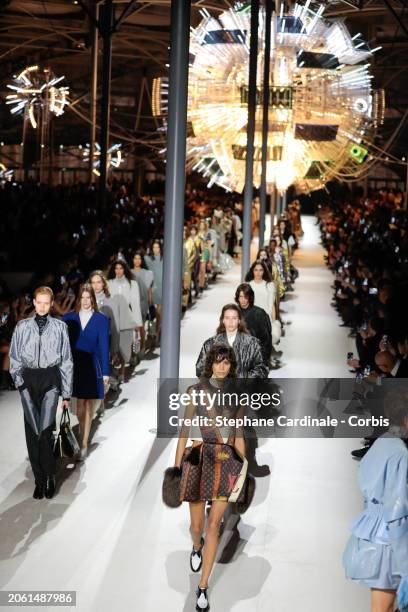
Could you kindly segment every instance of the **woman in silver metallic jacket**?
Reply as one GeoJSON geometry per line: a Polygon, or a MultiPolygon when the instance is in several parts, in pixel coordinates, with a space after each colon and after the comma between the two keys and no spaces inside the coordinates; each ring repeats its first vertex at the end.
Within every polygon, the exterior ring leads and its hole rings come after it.
{"type": "Polygon", "coordinates": [[[223,343],[232,347],[236,356],[237,362],[237,378],[257,378],[262,379],[268,377],[268,367],[265,365],[260,346],[259,340],[249,334],[244,321],[240,310],[236,304],[231,303],[224,306],[221,313],[219,325],[216,332],[216,335],[208,339],[203,344],[196,365],[196,374],[199,378],[203,373],[206,356],[215,343],[223,343]]]}
{"type": "Polygon", "coordinates": [[[39,287],[34,294],[35,316],[20,321],[14,330],[10,350],[10,373],[20,394],[24,412],[25,431],[28,453],[36,484],[33,497],[37,499],[53,497],[55,490],[55,476],[56,468],[53,450],[53,433],[59,396],[63,396],[63,409],[68,409],[72,390],[73,364],[66,323],[49,316],[53,300],[53,291],[48,287],[39,287]]]}

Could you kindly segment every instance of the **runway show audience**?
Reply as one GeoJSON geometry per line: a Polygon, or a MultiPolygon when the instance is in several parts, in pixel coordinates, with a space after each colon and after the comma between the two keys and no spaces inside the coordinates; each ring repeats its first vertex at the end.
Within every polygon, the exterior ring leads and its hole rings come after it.
{"type": "MultiPolygon", "coordinates": [[[[322,242],[327,252],[327,264],[334,274],[332,306],[337,310],[342,322],[339,324],[350,328],[349,336],[355,339],[355,350],[347,354],[347,366],[359,382],[366,381],[366,387],[360,384],[361,391],[372,383],[379,384],[383,378],[408,378],[408,320],[406,315],[408,306],[408,217],[403,205],[402,192],[382,190],[365,198],[361,196],[349,201],[333,201],[318,208],[317,214],[322,236],[322,242]]],[[[353,457],[362,458],[374,442],[374,437],[365,441],[364,447],[353,451],[353,457]]],[[[355,392],[353,399],[354,407],[361,407],[364,394],[355,392]]]]}

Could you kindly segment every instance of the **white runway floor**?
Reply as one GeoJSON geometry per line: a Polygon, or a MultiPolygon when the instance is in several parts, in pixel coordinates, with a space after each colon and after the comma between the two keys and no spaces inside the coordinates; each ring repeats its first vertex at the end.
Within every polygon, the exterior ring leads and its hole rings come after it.
{"type": "MultiPolygon", "coordinates": [[[[65,473],[58,495],[52,500],[33,501],[33,484],[25,448],[22,413],[16,393],[3,393],[0,399],[0,590],[77,590],[77,612],[146,612],[150,611],[185,612],[194,611],[194,591],[199,579],[189,571],[188,505],[176,510],[167,509],[160,500],[163,469],[173,464],[175,441],[155,440],[156,410],[155,401],[158,358],[139,364],[136,376],[124,386],[114,408],[108,410],[93,438],[92,451],[85,464],[65,473]]],[[[270,476],[258,478],[255,502],[238,524],[239,540],[229,542],[237,545],[231,560],[216,565],[210,584],[211,609],[215,612],[295,612],[365,612],[368,608],[368,591],[345,581],[340,559],[347,536],[347,524],[361,507],[356,482],[357,467],[348,454],[357,445],[355,440],[272,439],[259,441],[257,464],[270,466],[270,476]]],[[[344,357],[353,344],[330,306],[332,277],[324,266],[313,218],[304,218],[305,235],[295,263],[300,272],[295,291],[283,306],[285,319],[292,321],[281,344],[285,366],[276,372],[276,377],[316,377],[347,376],[344,357]]],[[[214,333],[222,304],[231,302],[239,277],[237,268],[216,283],[185,317],[182,326],[181,376],[193,377],[195,361],[202,341],[214,333]]]]}

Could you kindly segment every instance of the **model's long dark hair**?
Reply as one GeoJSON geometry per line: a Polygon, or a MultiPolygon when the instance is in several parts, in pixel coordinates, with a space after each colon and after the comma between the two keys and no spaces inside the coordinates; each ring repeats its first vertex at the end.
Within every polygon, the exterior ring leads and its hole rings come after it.
{"type": "Polygon", "coordinates": [[[75,311],[78,312],[81,310],[81,300],[82,296],[85,292],[89,293],[91,298],[92,308],[95,313],[99,311],[94,290],[90,283],[85,283],[80,286],[75,306],[75,311]]]}
{"type": "Polygon", "coordinates": [[[256,260],[261,260],[262,258],[261,259],[260,255],[263,250],[267,255],[267,259],[268,258],[270,257],[269,250],[267,246],[261,247],[258,251],[256,258],[256,260]]]}
{"type": "Polygon", "coordinates": [[[260,249],[259,250],[256,259],[257,260],[263,261],[267,267],[270,273],[272,274],[272,263],[271,256],[269,250],[269,248],[265,246],[260,249]],[[266,259],[261,258],[260,255],[263,250],[266,253],[267,257],[266,259]]]}
{"type": "Polygon", "coordinates": [[[125,260],[121,259],[116,259],[112,264],[109,273],[108,278],[110,279],[114,279],[116,278],[115,269],[116,265],[118,265],[122,266],[124,270],[124,274],[129,283],[130,284],[133,279],[133,277],[129,267],[125,260]]]}
{"type": "Polygon", "coordinates": [[[190,224],[186,226],[187,232],[187,237],[191,236],[191,231],[194,229],[197,235],[198,229],[196,224],[190,224]]]}
{"type": "Polygon", "coordinates": [[[215,343],[211,348],[207,354],[206,357],[203,374],[203,377],[209,379],[213,376],[213,366],[214,362],[219,362],[227,358],[231,365],[230,370],[226,378],[236,378],[237,362],[236,357],[233,349],[229,346],[225,344],[221,343],[215,343]]]}
{"type": "Polygon", "coordinates": [[[240,293],[243,293],[248,300],[249,302],[249,307],[253,307],[255,298],[254,292],[251,286],[247,283],[241,283],[237,288],[235,295],[235,300],[238,306],[239,306],[239,299],[240,293]]]}
{"type": "Polygon", "coordinates": [[[141,259],[141,268],[144,269],[148,270],[144,257],[144,253],[140,250],[138,250],[134,252],[132,258],[132,263],[135,256],[139,256],[141,259]]]}
{"type": "Polygon", "coordinates": [[[245,277],[245,281],[248,282],[252,281],[254,278],[254,268],[259,265],[263,268],[263,280],[267,282],[268,283],[272,282],[272,278],[268,268],[265,263],[261,260],[256,260],[254,261],[245,277]]]}
{"type": "Polygon", "coordinates": [[[151,260],[154,260],[155,255],[154,257],[153,246],[154,244],[158,244],[160,249],[160,260],[164,259],[163,258],[163,250],[161,242],[158,240],[153,240],[152,244],[151,242],[150,253],[149,257],[150,255],[151,260]]]}
{"type": "Polygon", "coordinates": [[[238,315],[239,319],[238,332],[249,334],[248,330],[242,315],[240,308],[234,303],[226,304],[222,309],[218,327],[216,331],[217,334],[225,333],[226,330],[223,321],[224,315],[227,310],[234,310],[238,315]]]}

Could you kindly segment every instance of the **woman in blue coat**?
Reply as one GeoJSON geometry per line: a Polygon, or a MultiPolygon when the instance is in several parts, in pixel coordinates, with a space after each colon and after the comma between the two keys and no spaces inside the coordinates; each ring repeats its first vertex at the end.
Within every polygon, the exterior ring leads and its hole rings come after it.
{"type": "MultiPolygon", "coordinates": [[[[395,596],[401,581],[406,585],[408,572],[408,450],[402,438],[408,438],[408,394],[404,392],[397,392],[389,395],[386,400],[386,415],[390,421],[390,427],[387,433],[378,438],[363,458],[359,467],[358,482],[364,497],[364,509],[351,524],[351,534],[343,558],[347,578],[360,583],[371,589],[371,612],[393,612],[395,596]]],[[[406,609],[400,603],[400,610],[406,609]]]]}
{"type": "Polygon", "coordinates": [[[63,319],[67,324],[74,364],[73,387],[73,397],[77,398],[77,415],[79,423],[81,438],[81,460],[85,459],[87,454],[88,440],[93,417],[95,400],[103,400],[105,393],[105,386],[109,381],[110,370],[109,355],[109,319],[103,314],[99,312],[94,291],[90,284],[85,284],[80,287],[75,310],[66,314],[63,319]]]}

